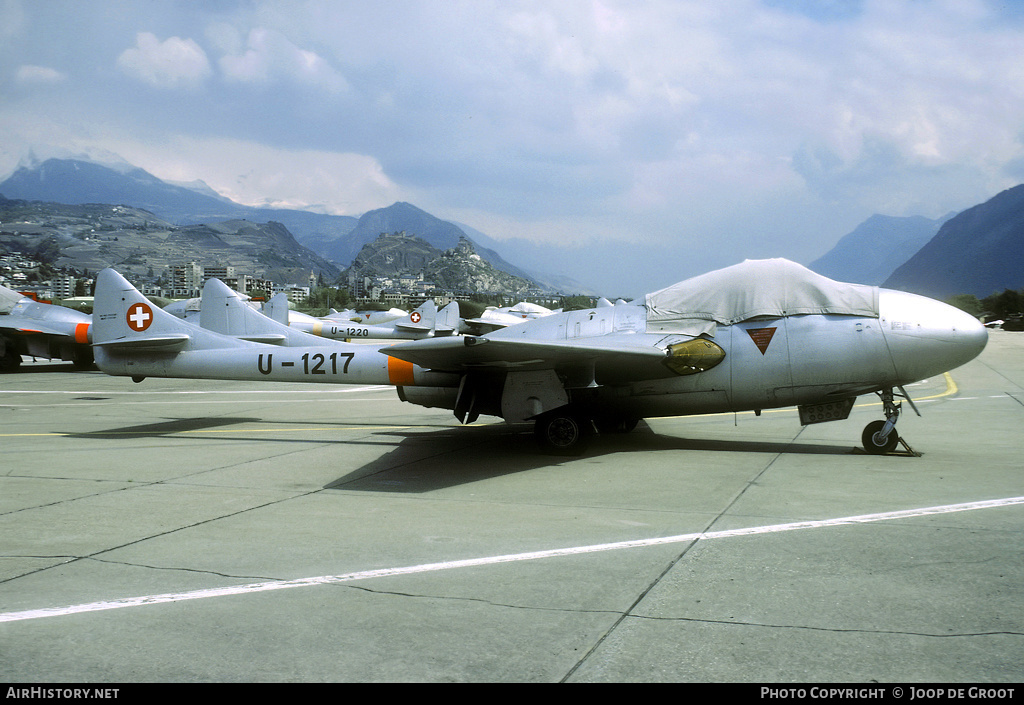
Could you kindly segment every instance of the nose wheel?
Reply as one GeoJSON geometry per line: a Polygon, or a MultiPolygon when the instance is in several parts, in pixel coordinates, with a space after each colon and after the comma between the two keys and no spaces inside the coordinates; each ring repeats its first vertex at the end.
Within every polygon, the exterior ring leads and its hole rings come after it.
{"type": "Polygon", "coordinates": [[[895,428],[891,428],[886,436],[882,434],[883,430],[889,421],[878,421],[870,422],[865,428],[862,434],[862,441],[864,449],[870,454],[886,454],[892,452],[896,447],[900,440],[895,428]]]}
{"type": "Polygon", "coordinates": [[[873,421],[866,426],[862,434],[862,443],[865,451],[871,454],[887,454],[893,452],[898,444],[902,444],[909,454],[916,456],[920,455],[909,446],[897,433],[895,427],[901,412],[902,402],[895,401],[897,396],[909,402],[916,414],[920,416],[918,409],[901,385],[898,396],[891,387],[877,392],[883,403],[883,412],[886,418],[884,421],[873,421]]]}

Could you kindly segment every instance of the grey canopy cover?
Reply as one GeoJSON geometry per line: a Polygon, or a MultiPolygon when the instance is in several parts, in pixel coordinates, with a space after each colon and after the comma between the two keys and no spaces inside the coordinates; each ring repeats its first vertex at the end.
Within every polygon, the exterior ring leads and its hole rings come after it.
{"type": "Polygon", "coordinates": [[[800,265],[785,259],[751,260],[689,279],[646,296],[647,330],[651,332],[677,332],[695,335],[705,333],[714,336],[717,324],[728,325],[760,316],[780,317],[807,314],[829,314],[878,317],[878,287],[838,282],[817,274],[800,265]]]}

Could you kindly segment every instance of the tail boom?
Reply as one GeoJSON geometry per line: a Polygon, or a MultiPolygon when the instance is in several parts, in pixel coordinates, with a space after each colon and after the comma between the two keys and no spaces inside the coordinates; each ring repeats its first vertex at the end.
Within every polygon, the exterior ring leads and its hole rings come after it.
{"type": "Polygon", "coordinates": [[[379,385],[397,385],[458,386],[458,375],[435,372],[389,356],[374,347],[326,340],[314,346],[286,347],[247,341],[201,328],[167,313],[151,303],[116,271],[107,268],[98,274],[94,310],[93,348],[97,365],[105,374],[135,378],[152,377],[379,385]]]}
{"type": "Polygon", "coordinates": [[[387,355],[371,347],[363,345],[339,345],[335,347],[300,348],[255,344],[242,348],[184,351],[163,353],[153,350],[141,352],[126,349],[113,352],[98,348],[96,355],[98,367],[107,374],[117,376],[208,379],[404,386],[458,386],[458,375],[434,372],[387,355]]]}

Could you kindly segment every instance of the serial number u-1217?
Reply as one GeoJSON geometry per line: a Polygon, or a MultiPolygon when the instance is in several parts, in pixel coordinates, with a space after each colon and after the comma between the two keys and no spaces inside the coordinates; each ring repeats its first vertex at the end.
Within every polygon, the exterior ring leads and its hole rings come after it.
{"type": "MultiPolygon", "coordinates": [[[[306,353],[300,357],[303,374],[311,375],[328,374],[348,374],[350,362],[354,359],[355,353],[347,352],[333,352],[328,355],[321,353],[310,354],[306,353]]],[[[258,355],[258,371],[266,376],[273,372],[273,353],[258,355]]],[[[295,367],[298,363],[294,361],[283,361],[279,363],[281,368],[288,368],[295,367]]]]}

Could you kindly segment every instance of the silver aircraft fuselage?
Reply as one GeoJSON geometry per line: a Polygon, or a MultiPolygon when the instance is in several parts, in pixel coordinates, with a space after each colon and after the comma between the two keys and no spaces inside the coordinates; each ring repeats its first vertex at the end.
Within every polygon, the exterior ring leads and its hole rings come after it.
{"type": "Polygon", "coordinates": [[[974,317],[948,305],[915,294],[879,289],[870,315],[827,313],[746,316],[730,323],[698,321],[698,333],[684,325],[667,329],[650,323],[651,305],[625,303],[544,316],[482,336],[445,336],[399,343],[386,347],[330,341],[293,347],[252,342],[205,330],[149,306],[145,298],[117,273],[107,269],[98,276],[93,333],[96,363],[105,373],[134,377],[170,377],[353,384],[395,385],[402,400],[428,407],[450,408],[465,423],[482,414],[498,416],[510,422],[535,421],[540,435],[552,439],[568,426],[629,427],[641,418],[800,406],[802,424],[846,417],[829,415],[835,403],[849,411],[855,396],[878,392],[885,406],[886,428],[864,431],[882,451],[900,412],[892,391],[916,381],[954,369],[976,357],[987,344],[987,331],[974,317]]]}
{"type": "MultiPolygon", "coordinates": [[[[719,327],[710,339],[723,353],[721,364],[693,374],[679,375],[657,357],[646,360],[617,360],[611,355],[593,357],[593,377],[576,386],[581,393],[587,387],[586,403],[598,410],[600,406],[641,418],[647,417],[764,409],[823,402],[905,385],[958,367],[977,356],[987,343],[987,331],[974,317],[948,305],[919,295],[883,289],[879,291],[880,316],[802,315],[753,319],[719,327]]],[[[645,332],[647,321],[644,306],[628,304],[556,314],[527,322],[484,336],[480,340],[538,341],[585,344],[599,340],[603,347],[664,349],[693,338],[682,334],[645,332]]],[[[437,367],[452,352],[451,341],[424,341],[396,346],[391,354],[400,356],[407,350],[437,346],[437,367]]],[[[535,367],[528,358],[506,364],[508,374],[535,367]]],[[[555,368],[565,373],[572,366],[571,362],[555,368]]],[[[424,364],[425,355],[410,357],[424,364]]]]}

